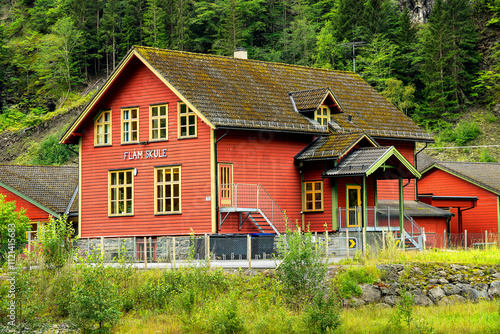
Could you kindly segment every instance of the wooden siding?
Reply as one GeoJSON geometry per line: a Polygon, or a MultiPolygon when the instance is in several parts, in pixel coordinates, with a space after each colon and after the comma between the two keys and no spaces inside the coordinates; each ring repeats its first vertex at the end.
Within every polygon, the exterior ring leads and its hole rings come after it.
{"type": "MultiPolygon", "coordinates": [[[[217,143],[217,163],[233,163],[233,182],[239,184],[261,184],[278,204],[286,213],[292,222],[301,222],[301,186],[299,169],[294,164],[294,156],[304,148],[311,140],[311,136],[292,134],[283,134],[267,132],[229,130],[228,134],[217,143]]],[[[238,226],[238,214],[232,213],[224,223],[218,233],[255,233],[260,232],[251,221],[247,220],[239,231],[238,226]]],[[[217,139],[224,135],[225,131],[218,131],[217,139]]]]}
{"type": "MultiPolygon", "coordinates": [[[[391,200],[399,199],[399,190],[398,180],[379,180],[377,183],[377,198],[380,199],[391,200]]],[[[397,141],[381,140],[376,141],[382,146],[393,146],[413,165],[415,165],[414,157],[415,149],[415,144],[412,142],[397,141]]],[[[412,179],[410,183],[404,189],[404,200],[415,200],[416,196],[415,191],[415,179],[412,179]]],[[[405,185],[409,182],[407,180],[403,180],[403,185],[405,185]]]]}
{"type": "Polygon", "coordinates": [[[98,111],[105,109],[112,109],[112,146],[94,147],[94,125],[92,119],[88,118],[83,131],[81,167],[82,186],[80,191],[81,201],[81,237],[118,236],[144,236],[189,234],[191,230],[196,234],[211,233],[211,202],[210,143],[211,129],[198,118],[198,137],[190,139],[177,139],[177,103],[180,99],[147,68],[142,63],[135,61],[125,68],[108,94],[98,102],[91,114],[95,116],[98,111]],[[181,165],[182,214],[154,215],[154,167],[165,165],[181,165]],[[108,170],[137,168],[137,174],[134,178],[134,216],[108,217],[108,170]],[[149,142],[149,105],[160,103],[169,103],[168,120],[169,141],[149,142]],[[121,145],[121,108],[139,106],[139,144],[121,145]],[[167,157],[145,159],[146,150],[159,150],[163,154],[163,149],[167,149],[167,157]],[[125,152],[132,156],[134,152],[143,151],[143,158],[134,160],[124,159],[125,152]]]}
{"type": "MultiPolygon", "coordinates": [[[[332,231],[332,187],[334,187],[334,183],[332,179],[323,179],[323,202],[324,210],[320,212],[304,212],[304,223],[306,230],[309,226],[310,231],[317,232],[324,232],[325,230],[332,231]]],[[[304,171],[304,182],[311,181],[321,181],[321,175],[329,164],[325,164],[324,162],[312,163],[307,163],[306,161],[304,171]]]]}
{"type": "MultiPolygon", "coordinates": [[[[481,233],[486,230],[494,233],[498,233],[497,203],[497,195],[446,172],[437,169],[433,169],[424,175],[418,184],[419,193],[431,193],[435,196],[478,196],[477,207],[473,209],[462,212],[463,226],[463,230],[467,230],[469,234],[472,233],[481,233]]],[[[456,215],[451,220],[451,233],[458,233],[458,218],[456,208],[450,211],[456,215]]]]}
{"type": "Polygon", "coordinates": [[[1,186],[0,187],[0,194],[6,195],[5,200],[7,202],[15,201],[17,210],[18,211],[23,207],[26,211],[26,216],[33,222],[44,221],[48,221],[50,215],[45,211],[41,209],[37,206],[31,203],[1,186]]]}

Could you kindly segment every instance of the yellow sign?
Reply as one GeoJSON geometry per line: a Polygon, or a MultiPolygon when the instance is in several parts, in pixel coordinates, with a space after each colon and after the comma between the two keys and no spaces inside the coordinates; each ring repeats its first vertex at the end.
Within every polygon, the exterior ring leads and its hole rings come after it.
{"type": "Polygon", "coordinates": [[[349,248],[356,248],[356,239],[352,238],[353,239],[349,238],[349,248]]]}
{"type": "Polygon", "coordinates": [[[396,239],[395,245],[398,246],[399,245],[401,240],[399,238],[397,241],[396,239]]]}

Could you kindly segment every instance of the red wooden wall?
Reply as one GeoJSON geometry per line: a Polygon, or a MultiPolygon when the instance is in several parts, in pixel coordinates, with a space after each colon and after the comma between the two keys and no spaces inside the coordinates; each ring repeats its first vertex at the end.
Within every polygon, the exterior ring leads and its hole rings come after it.
{"type": "MultiPolygon", "coordinates": [[[[418,193],[431,193],[435,196],[478,196],[477,207],[473,209],[462,212],[463,226],[463,230],[467,230],[470,233],[480,233],[486,230],[494,233],[498,233],[497,203],[497,195],[466,181],[441,170],[435,168],[424,174],[418,185],[418,193]]],[[[458,233],[458,217],[456,208],[450,211],[456,215],[451,220],[451,233],[458,233]]]]}
{"type": "Polygon", "coordinates": [[[15,201],[17,209],[18,211],[22,208],[26,209],[26,214],[32,222],[44,221],[49,221],[50,214],[31,203],[8,190],[0,186],[0,194],[6,195],[5,201],[8,202],[15,201]]]}
{"type": "MultiPolygon", "coordinates": [[[[394,200],[399,198],[399,187],[398,180],[379,180],[377,183],[377,193],[378,199],[394,200]]],[[[414,159],[415,143],[411,142],[382,140],[376,140],[382,146],[394,146],[410,163],[414,165],[414,159]]],[[[413,179],[404,189],[404,200],[415,200],[416,196],[415,191],[415,180],[413,179]]],[[[403,185],[406,185],[408,181],[403,179],[403,185]]]]}
{"type": "Polygon", "coordinates": [[[196,233],[212,233],[211,214],[211,201],[207,199],[211,194],[210,153],[210,141],[211,129],[198,117],[198,137],[193,139],[177,139],[177,103],[180,99],[146,67],[138,61],[132,61],[120,76],[118,82],[111,89],[112,94],[103,97],[92,112],[94,116],[96,112],[105,109],[112,109],[112,146],[94,147],[93,122],[92,117],[88,117],[83,132],[81,165],[82,185],[80,192],[81,200],[81,237],[118,236],[143,236],[188,234],[192,230],[196,233]],[[139,141],[149,141],[149,104],[169,103],[168,141],[154,142],[146,144],[121,144],[121,107],[139,106],[139,141]],[[154,166],[181,165],[182,214],[162,215],[154,215],[154,166]],[[130,217],[108,217],[108,170],[136,168],[138,172],[134,179],[134,215],[130,217]],[[152,150],[167,148],[167,157],[154,159],[124,160],[124,152],[152,150]]]}
{"type": "MultiPolygon", "coordinates": [[[[233,163],[233,183],[246,184],[261,184],[279,205],[281,209],[286,211],[287,215],[292,222],[297,221],[301,224],[301,187],[299,170],[294,164],[294,156],[304,148],[311,141],[312,137],[307,135],[273,133],[264,131],[247,131],[229,130],[228,134],[217,143],[217,163],[233,163]]],[[[255,233],[260,232],[249,219],[243,224],[242,229],[238,231],[238,217],[237,213],[232,213],[223,224],[218,233],[255,233]]],[[[220,138],[226,131],[221,130],[216,137],[220,138]]]]}

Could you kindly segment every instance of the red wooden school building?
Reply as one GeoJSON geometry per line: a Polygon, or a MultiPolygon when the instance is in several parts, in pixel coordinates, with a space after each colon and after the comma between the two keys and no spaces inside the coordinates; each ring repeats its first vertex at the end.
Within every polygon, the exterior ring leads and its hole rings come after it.
{"type": "Polygon", "coordinates": [[[396,230],[403,224],[403,200],[415,201],[415,181],[420,175],[414,167],[416,142],[431,142],[432,138],[354,73],[336,71],[235,58],[140,47],[134,47],[122,61],[110,78],[61,138],[61,143],[78,143],[80,151],[79,174],[79,233],[80,237],[149,236],[218,233],[284,232],[286,224],[297,223],[314,231],[335,231],[363,226],[376,230],[388,221],[377,209],[380,199],[397,199],[398,206],[392,217],[397,217],[396,230]]]}

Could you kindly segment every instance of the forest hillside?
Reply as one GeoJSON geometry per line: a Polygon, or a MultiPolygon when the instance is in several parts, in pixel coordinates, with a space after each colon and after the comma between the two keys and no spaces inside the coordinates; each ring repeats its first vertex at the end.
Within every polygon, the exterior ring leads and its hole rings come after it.
{"type": "Polygon", "coordinates": [[[389,0],[140,0],[0,0],[0,144],[0,163],[61,164],[75,162],[75,154],[68,148],[57,145],[59,135],[110,74],[132,45],[140,45],[230,56],[238,46],[248,50],[249,58],[270,61],[356,72],[403,112],[436,136],[436,147],[458,147],[462,148],[427,149],[426,153],[445,159],[484,161],[498,161],[500,157],[499,141],[500,93],[500,0],[403,0],[396,2],[389,0]]]}

